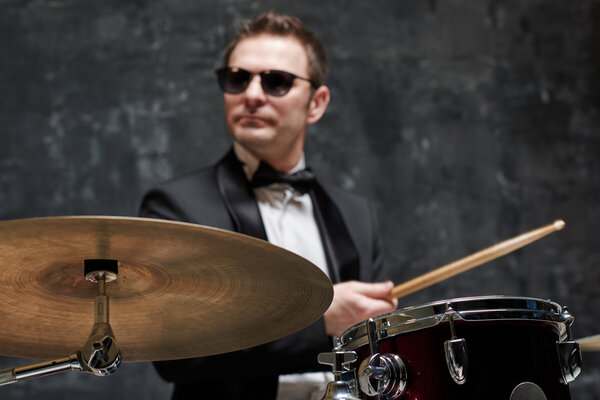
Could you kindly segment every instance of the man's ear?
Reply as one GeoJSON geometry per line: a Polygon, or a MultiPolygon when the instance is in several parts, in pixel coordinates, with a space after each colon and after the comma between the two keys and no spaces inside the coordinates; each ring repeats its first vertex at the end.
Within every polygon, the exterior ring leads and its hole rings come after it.
{"type": "Polygon", "coordinates": [[[330,92],[327,86],[321,85],[323,86],[318,87],[313,94],[309,104],[307,116],[307,124],[313,124],[317,122],[321,118],[325,111],[329,103],[330,99],[330,92]]]}

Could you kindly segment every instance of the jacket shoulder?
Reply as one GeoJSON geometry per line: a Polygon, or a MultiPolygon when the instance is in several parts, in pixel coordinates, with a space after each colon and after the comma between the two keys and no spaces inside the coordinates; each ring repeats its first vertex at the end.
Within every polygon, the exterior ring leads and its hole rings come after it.
{"type": "Polygon", "coordinates": [[[152,188],[145,194],[140,206],[139,215],[143,217],[167,219],[193,223],[227,229],[231,227],[231,221],[219,191],[214,165],[196,170],[163,182],[152,188]]]}

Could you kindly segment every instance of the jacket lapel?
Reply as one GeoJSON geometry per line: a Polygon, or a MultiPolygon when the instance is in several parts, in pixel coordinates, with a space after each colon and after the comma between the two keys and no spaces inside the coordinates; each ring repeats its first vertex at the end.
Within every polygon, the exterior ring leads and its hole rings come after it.
{"type": "Polygon", "coordinates": [[[317,181],[310,193],[313,200],[315,215],[325,250],[330,272],[330,277],[333,283],[359,279],[359,259],[358,252],[345,223],[342,215],[338,207],[320,184],[317,181]]]}
{"type": "Polygon", "coordinates": [[[236,231],[251,236],[265,240],[267,240],[266,234],[255,198],[254,193],[243,171],[242,164],[231,150],[216,166],[217,182],[220,194],[233,221],[236,231]]]}

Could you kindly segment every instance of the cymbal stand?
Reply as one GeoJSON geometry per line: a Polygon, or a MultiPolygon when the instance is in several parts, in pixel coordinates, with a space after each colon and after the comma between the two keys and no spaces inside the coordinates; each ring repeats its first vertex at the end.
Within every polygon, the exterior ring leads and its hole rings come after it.
{"type": "Polygon", "coordinates": [[[108,297],[106,293],[106,283],[115,280],[117,276],[117,260],[84,260],[86,280],[98,283],[98,292],[94,299],[94,324],[91,334],[81,349],[66,357],[3,370],[0,370],[0,386],[71,370],[82,372],[89,372],[99,376],[109,375],[116,371],[122,360],[120,350],[108,321],[108,297]]]}

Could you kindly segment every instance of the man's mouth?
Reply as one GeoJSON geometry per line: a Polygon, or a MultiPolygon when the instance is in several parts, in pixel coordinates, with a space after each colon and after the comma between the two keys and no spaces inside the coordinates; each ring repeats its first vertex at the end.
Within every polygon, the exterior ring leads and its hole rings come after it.
{"type": "Polygon", "coordinates": [[[268,119],[259,116],[253,115],[243,115],[237,118],[237,122],[243,125],[256,126],[260,126],[267,125],[268,123],[268,119]]]}

